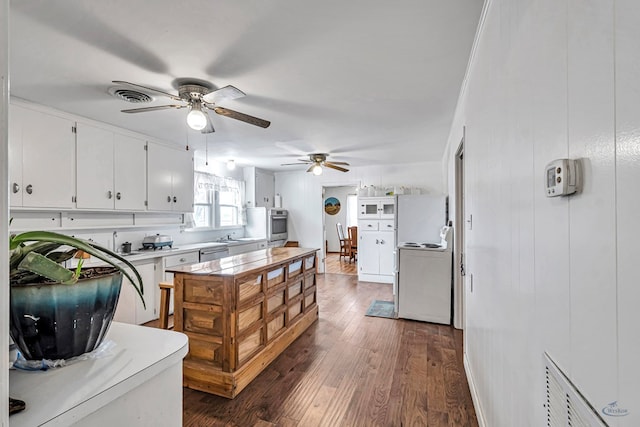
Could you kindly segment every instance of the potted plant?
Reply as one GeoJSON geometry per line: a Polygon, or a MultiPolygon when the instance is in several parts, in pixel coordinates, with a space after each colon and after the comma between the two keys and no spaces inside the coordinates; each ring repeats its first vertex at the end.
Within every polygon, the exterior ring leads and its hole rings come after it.
{"type": "Polygon", "coordinates": [[[123,257],[90,241],[83,240],[53,232],[41,231],[31,231],[10,236],[10,335],[26,359],[67,359],[93,350],[99,346],[108,330],[114,314],[120,292],[123,274],[133,284],[144,305],[142,279],[133,265],[123,257]],[[93,256],[105,262],[107,266],[83,268],[83,253],[93,256]],[[75,257],[79,258],[77,268],[69,269],[60,264],[75,257]]]}

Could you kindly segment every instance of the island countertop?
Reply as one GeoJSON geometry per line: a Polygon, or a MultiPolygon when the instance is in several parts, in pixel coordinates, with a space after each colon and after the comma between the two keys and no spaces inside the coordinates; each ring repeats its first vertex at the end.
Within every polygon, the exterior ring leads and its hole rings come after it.
{"type": "Polygon", "coordinates": [[[183,384],[187,387],[233,399],[264,369],[318,318],[316,286],[317,249],[280,247],[260,250],[202,263],[172,267],[167,270],[174,273],[175,301],[174,308],[175,331],[184,332],[189,338],[190,350],[183,364],[183,384]]]}
{"type": "Polygon", "coordinates": [[[182,265],[166,268],[166,272],[202,275],[231,276],[246,273],[261,269],[268,265],[286,262],[292,259],[303,257],[315,253],[318,249],[291,247],[274,247],[250,252],[201,263],[182,265]]]}

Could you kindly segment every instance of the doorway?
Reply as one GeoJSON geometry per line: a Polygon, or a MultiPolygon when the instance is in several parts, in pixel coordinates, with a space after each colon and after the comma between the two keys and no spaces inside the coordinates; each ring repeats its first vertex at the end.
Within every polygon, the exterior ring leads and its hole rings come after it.
{"type": "Polygon", "coordinates": [[[453,323],[455,328],[464,329],[465,321],[464,281],[465,277],[464,262],[465,240],[465,182],[464,159],[465,128],[463,128],[463,136],[457,151],[456,151],[454,164],[455,170],[455,213],[454,236],[454,315],[453,323]]]}
{"type": "Polygon", "coordinates": [[[322,209],[324,233],[325,251],[325,273],[336,274],[357,275],[357,255],[350,253],[345,253],[344,245],[341,244],[338,234],[338,225],[339,223],[347,240],[349,238],[348,229],[352,226],[357,226],[357,187],[354,185],[343,185],[341,186],[327,186],[323,187],[323,198],[322,209]]]}

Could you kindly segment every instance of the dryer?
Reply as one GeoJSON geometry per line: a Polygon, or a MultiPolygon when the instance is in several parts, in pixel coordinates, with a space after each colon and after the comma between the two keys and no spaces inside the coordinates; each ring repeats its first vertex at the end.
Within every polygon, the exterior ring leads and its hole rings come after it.
{"type": "Polygon", "coordinates": [[[397,316],[401,318],[451,325],[452,301],[452,227],[443,226],[440,233],[441,241],[436,243],[403,242],[398,245],[398,297],[397,316]]]}

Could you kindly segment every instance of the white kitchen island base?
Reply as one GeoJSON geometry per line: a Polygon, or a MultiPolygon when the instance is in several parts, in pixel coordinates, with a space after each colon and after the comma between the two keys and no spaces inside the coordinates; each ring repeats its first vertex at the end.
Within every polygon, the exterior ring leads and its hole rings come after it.
{"type": "Polygon", "coordinates": [[[173,427],[182,425],[182,360],[188,352],[188,338],[182,333],[114,322],[105,340],[109,340],[115,343],[111,356],[78,362],[68,366],[47,371],[28,372],[16,370],[10,372],[10,396],[26,402],[26,409],[10,417],[10,427],[29,426],[86,426],[97,427],[118,425],[123,426],[162,426],[173,427]]]}

